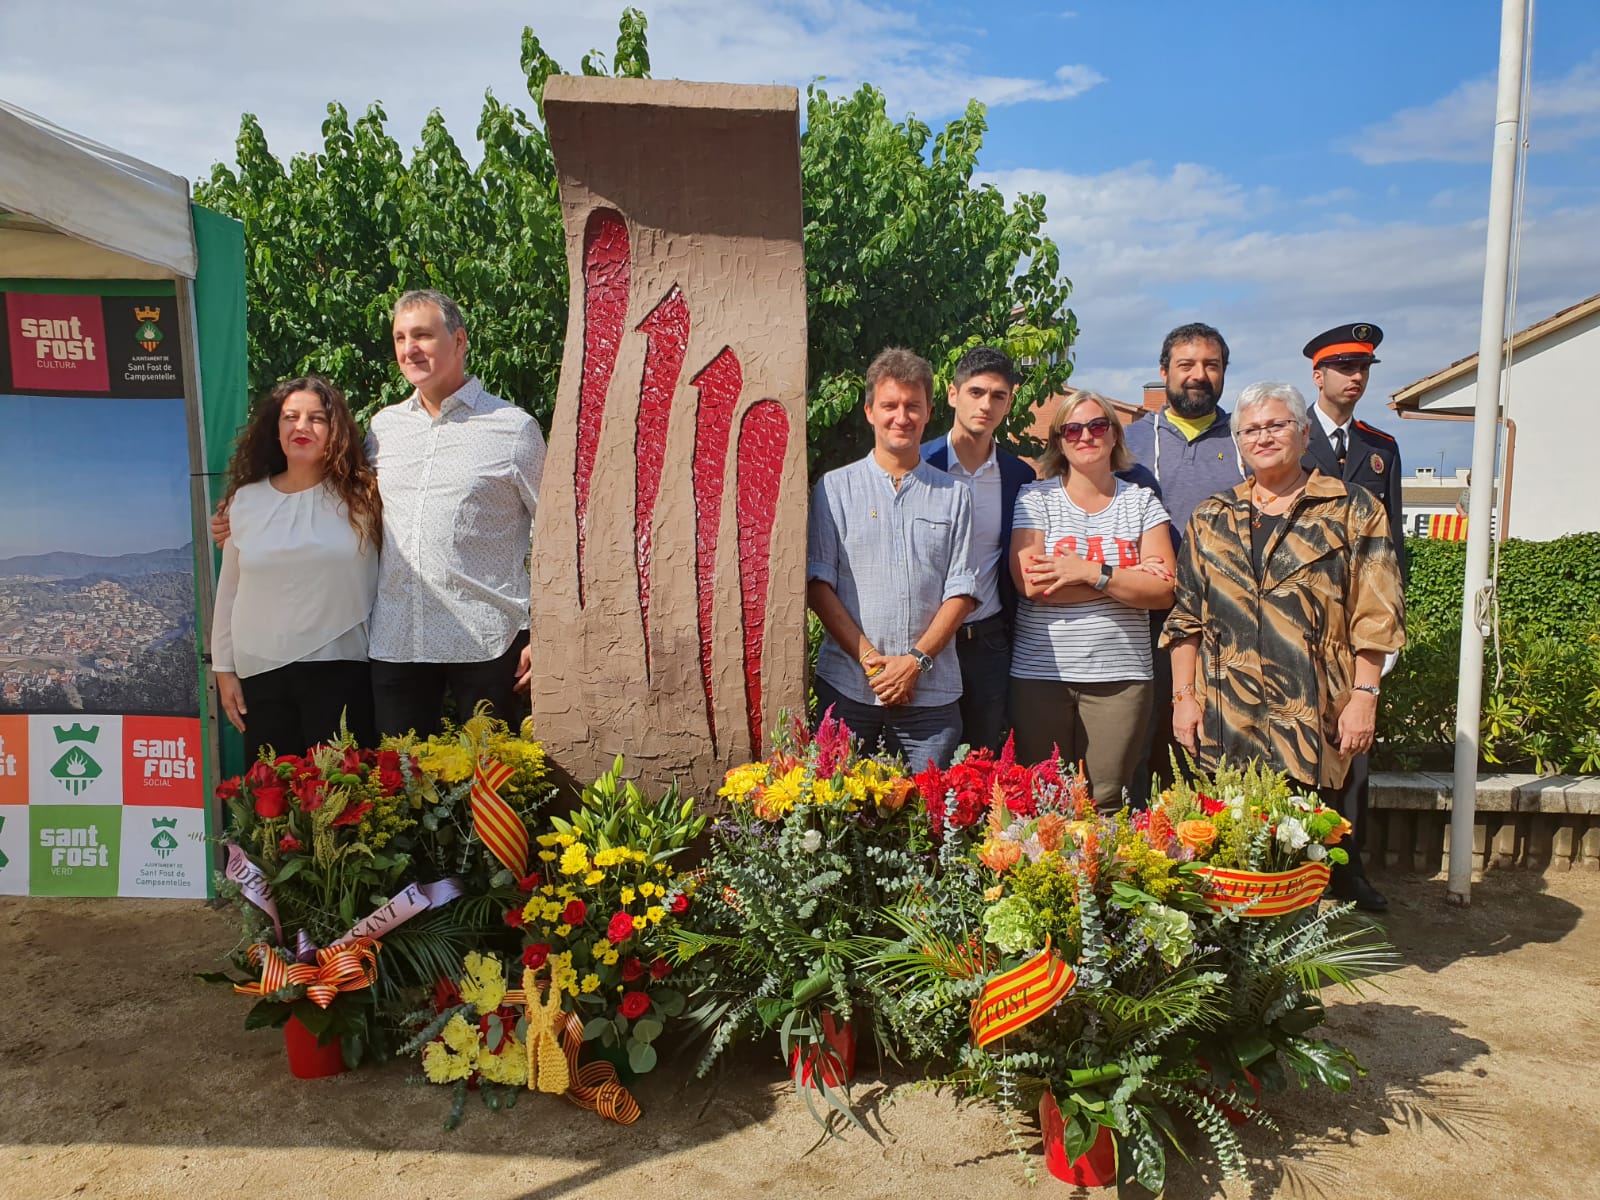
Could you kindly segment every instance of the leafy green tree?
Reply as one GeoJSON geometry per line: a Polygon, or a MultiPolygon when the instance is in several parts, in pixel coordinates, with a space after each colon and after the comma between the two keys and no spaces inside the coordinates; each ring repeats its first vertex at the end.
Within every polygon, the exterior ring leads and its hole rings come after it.
{"type": "MultiPolygon", "coordinates": [[[[549,428],[567,319],[566,257],[553,158],[539,114],[545,80],[561,71],[531,29],[524,29],[520,56],[534,115],[487,94],[477,133],[483,158],[470,167],[437,111],[429,115],[409,161],[385,128],[386,114],[376,103],[353,122],[342,105],[330,104],[322,150],[283,164],[272,154],[256,117],[243,115],[234,167],[218,164],[197,191],[199,201],[245,222],[251,387],[259,393],[281,378],[316,370],[340,382],[363,417],[408,394],[388,347],[392,301],[405,289],[434,286],[456,297],[470,315],[473,369],[491,390],[524,406],[549,428]]],[[[1068,354],[1076,330],[1055,245],[1043,235],[1044,197],[1026,194],[1009,206],[996,188],[971,184],[987,121],[976,101],[937,136],[919,120],[891,121],[882,94],[868,84],[841,101],[811,87],[801,148],[809,297],[808,419],[813,474],[863,453],[869,431],[857,414],[865,365],[885,345],[906,345],[931,358],[944,383],[959,353],[978,343],[1000,344],[1029,366],[1012,416],[1015,430],[1028,426],[1031,404],[1059,391],[1071,369],[1068,354]]],[[[645,16],[624,9],[611,65],[594,50],[580,61],[583,74],[649,77],[645,16]]]]}

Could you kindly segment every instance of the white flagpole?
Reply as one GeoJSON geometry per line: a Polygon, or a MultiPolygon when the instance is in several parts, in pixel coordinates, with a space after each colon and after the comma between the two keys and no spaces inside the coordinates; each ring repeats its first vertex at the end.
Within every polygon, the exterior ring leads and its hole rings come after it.
{"type": "Polygon", "coordinates": [[[1497,429],[1499,413],[1514,198],[1526,46],[1528,0],[1503,0],[1490,196],[1475,397],[1474,432],[1460,654],[1447,900],[1461,906],[1469,905],[1474,845],[1475,803],[1483,680],[1483,650],[1486,633],[1488,583],[1497,429]]]}

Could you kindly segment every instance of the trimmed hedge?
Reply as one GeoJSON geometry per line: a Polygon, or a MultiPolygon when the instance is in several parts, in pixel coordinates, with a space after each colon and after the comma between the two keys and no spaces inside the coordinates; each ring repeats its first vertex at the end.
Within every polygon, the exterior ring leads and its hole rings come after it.
{"type": "MultiPolygon", "coordinates": [[[[1486,644],[1479,762],[1486,767],[1556,773],[1600,773],[1600,533],[1585,533],[1547,542],[1510,540],[1502,545],[1499,574],[1500,655],[1497,663],[1492,637],[1486,644]]],[[[1465,543],[1408,538],[1412,572],[1407,592],[1409,644],[1386,682],[1373,765],[1380,769],[1450,769],[1453,762],[1465,543]]]]}

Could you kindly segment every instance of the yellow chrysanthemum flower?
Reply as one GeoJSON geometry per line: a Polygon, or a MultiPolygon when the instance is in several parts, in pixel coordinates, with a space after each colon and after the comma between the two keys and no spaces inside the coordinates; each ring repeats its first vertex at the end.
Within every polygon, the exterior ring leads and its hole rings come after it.
{"type": "Polygon", "coordinates": [[[636,897],[635,890],[631,887],[623,887],[620,892],[620,903],[625,906],[632,903],[636,897]]]}
{"type": "Polygon", "coordinates": [[[587,994],[598,990],[600,982],[598,975],[591,973],[584,976],[581,985],[581,992],[587,994]]]}
{"type": "Polygon", "coordinates": [[[557,853],[551,850],[542,850],[538,852],[538,856],[541,861],[550,862],[555,861],[558,857],[557,853]]]}
{"type": "Polygon", "coordinates": [[[647,923],[645,917],[641,916],[633,916],[632,921],[633,927],[636,932],[644,929],[647,923]]]}
{"type": "Polygon", "coordinates": [[[665,909],[660,906],[651,906],[646,909],[645,918],[652,924],[657,924],[661,921],[665,914],[665,909]]]}
{"type": "Polygon", "coordinates": [[[619,959],[619,952],[614,948],[610,948],[605,951],[599,956],[599,960],[605,965],[611,966],[616,964],[619,959]]]}
{"type": "Polygon", "coordinates": [[[584,881],[585,886],[593,886],[602,882],[605,876],[602,870],[592,870],[584,877],[584,881]]]}
{"type": "Polygon", "coordinates": [[[450,1018],[441,1033],[442,1043],[455,1053],[476,1055],[480,1042],[479,1032],[476,1026],[468,1023],[460,1012],[450,1018]]]}
{"type": "Polygon", "coordinates": [[[587,853],[587,849],[583,843],[579,842],[567,847],[561,854],[559,870],[564,874],[571,875],[581,875],[587,873],[589,869],[589,861],[587,853]]]}
{"type": "Polygon", "coordinates": [[[470,951],[465,958],[465,975],[459,984],[463,1001],[472,1005],[482,1016],[500,1006],[506,991],[506,983],[503,969],[499,961],[493,955],[485,956],[470,951]]]}
{"type": "Polygon", "coordinates": [[[477,1061],[477,1069],[482,1078],[493,1083],[514,1086],[524,1085],[527,1080],[527,1058],[524,1044],[513,1036],[505,1041],[498,1054],[491,1053],[486,1046],[480,1051],[477,1061]]]}
{"type": "Polygon", "coordinates": [[[438,1084],[448,1083],[467,1078],[473,1072],[475,1059],[451,1051],[445,1044],[435,1041],[424,1047],[422,1061],[424,1073],[430,1082],[438,1084]]]}
{"type": "Polygon", "coordinates": [[[572,927],[568,924],[564,922],[559,924],[555,928],[555,935],[562,938],[568,937],[571,932],[572,927]]]}

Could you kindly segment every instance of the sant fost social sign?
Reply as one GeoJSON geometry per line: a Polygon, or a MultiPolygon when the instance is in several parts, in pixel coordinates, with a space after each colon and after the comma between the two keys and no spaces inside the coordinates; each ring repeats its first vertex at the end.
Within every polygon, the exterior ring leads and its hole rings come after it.
{"type": "Polygon", "coordinates": [[[175,297],[159,283],[0,283],[0,428],[0,510],[8,515],[0,534],[0,895],[206,897],[210,889],[209,816],[203,784],[187,412],[175,297]]]}

